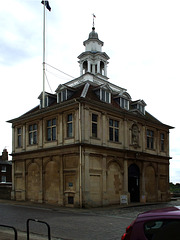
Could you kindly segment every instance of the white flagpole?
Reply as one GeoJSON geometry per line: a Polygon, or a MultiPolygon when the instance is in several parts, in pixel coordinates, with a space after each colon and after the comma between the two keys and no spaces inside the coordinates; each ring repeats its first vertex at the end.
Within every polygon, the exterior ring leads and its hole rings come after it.
{"type": "Polygon", "coordinates": [[[45,4],[44,2],[43,15],[43,91],[42,104],[42,108],[46,107],[45,106],[45,4]]]}

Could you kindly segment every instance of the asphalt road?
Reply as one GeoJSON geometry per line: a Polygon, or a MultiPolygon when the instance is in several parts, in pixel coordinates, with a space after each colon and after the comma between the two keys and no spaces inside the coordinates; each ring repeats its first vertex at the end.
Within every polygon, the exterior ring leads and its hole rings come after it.
{"type": "MultiPolygon", "coordinates": [[[[180,201],[175,201],[164,204],[151,205],[139,206],[132,206],[127,208],[123,208],[119,206],[117,206],[106,208],[84,209],[70,209],[46,205],[15,203],[11,201],[7,202],[0,200],[0,224],[8,225],[15,227],[19,231],[26,232],[26,223],[27,219],[36,219],[47,222],[50,226],[51,230],[51,236],[58,239],[79,240],[96,240],[94,239],[103,240],[112,240],[121,239],[121,235],[124,233],[125,229],[135,218],[138,213],[157,208],[165,207],[171,205],[180,205],[180,201]]],[[[30,221],[29,224],[30,232],[46,235],[47,233],[47,226],[36,222],[30,221]]]]}

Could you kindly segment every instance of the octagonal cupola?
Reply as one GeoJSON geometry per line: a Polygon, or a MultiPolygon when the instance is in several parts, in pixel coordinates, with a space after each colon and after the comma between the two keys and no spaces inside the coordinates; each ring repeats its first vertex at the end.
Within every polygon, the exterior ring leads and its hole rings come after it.
{"type": "Polygon", "coordinates": [[[102,52],[102,46],[105,44],[99,39],[97,31],[96,33],[95,31],[95,27],[93,25],[92,30],[89,34],[89,35],[88,39],[83,42],[83,44],[85,47],[85,51],[78,56],[79,60],[80,68],[80,75],[82,75],[86,73],[90,73],[95,75],[99,75],[97,76],[106,80],[108,79],[107,74],[107,66],[109,58],[109,56],[104,52],[102,52]]]}

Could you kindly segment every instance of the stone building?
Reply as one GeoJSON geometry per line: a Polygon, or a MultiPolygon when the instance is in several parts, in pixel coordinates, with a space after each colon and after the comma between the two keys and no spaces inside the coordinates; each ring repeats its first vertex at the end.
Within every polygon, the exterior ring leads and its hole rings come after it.
{"type": "Polygon", "coordinates": [[[107,76],[107,68],[109,57],[106,53],[102,51],[103,43],[99,38],[93,27],[87,40],[83,42],[86,50],[78,56],[80,68],[80,76],[77,78],[58,86],[54,94],[45,93],[45,107],[42,109],[42,92],[39,97],[40,104],[20,117],[9,121],[12,125],[13,143],[12,141],[13,179],[12,199],[58,204],[64,206],[84,207],[93,206],[103,206],[113,204],[120,204],[120,199],[125,199],[129,202],[148,202],[167,201],[169,197],[169,131],[172,127],[162,123],[145,110],[147,104],[142,100],[133,101],[127,90],[110,82],[107,76]]]}

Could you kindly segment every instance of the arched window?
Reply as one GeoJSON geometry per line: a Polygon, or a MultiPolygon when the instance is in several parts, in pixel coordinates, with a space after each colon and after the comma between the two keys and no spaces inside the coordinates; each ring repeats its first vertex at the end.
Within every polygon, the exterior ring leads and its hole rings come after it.
{"type": "Polygon", "coordinates": [[[83,74],[87,72],[88,70],[88,65],[87,61],[84,61],[83,64],[83,74]]]}
{"type": "Polygon", "coordinates": [[[100,73],[103,75],[105,75],[104,62],[101,61],[100,64],[100,73]]]}

